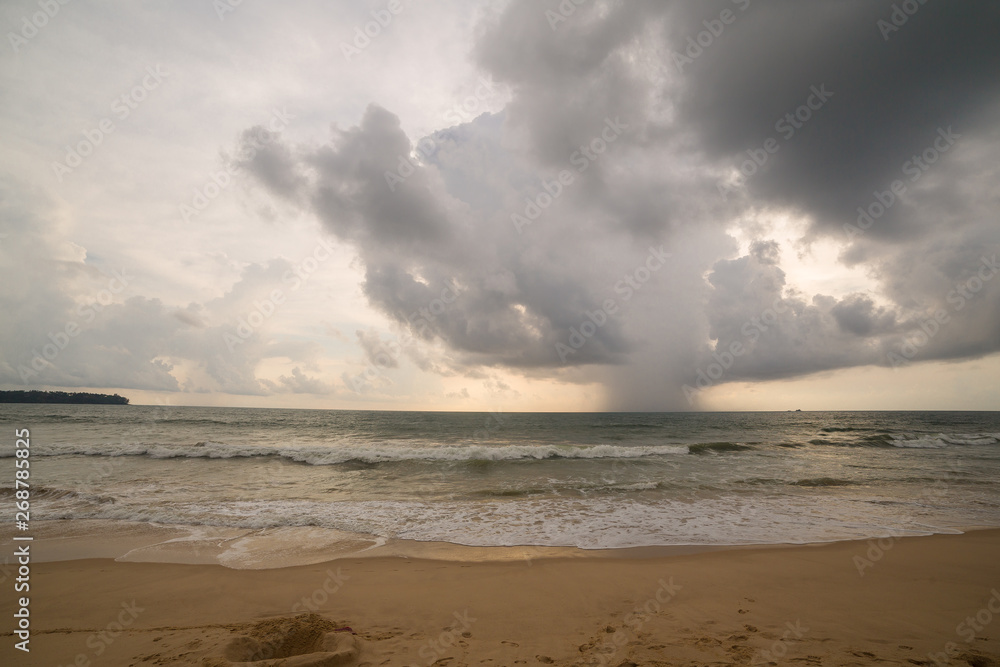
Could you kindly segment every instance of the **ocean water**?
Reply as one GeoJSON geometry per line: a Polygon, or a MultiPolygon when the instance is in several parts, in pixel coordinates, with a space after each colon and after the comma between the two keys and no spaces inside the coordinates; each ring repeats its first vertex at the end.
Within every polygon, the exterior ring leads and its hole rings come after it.
{"type": "Polygon", "coordinates": [[[1000,526],[1000,412],[863,412],[543,414],[382,412],[125,406],[0,405],[3,437],[0,441],[0,493],[13,496],[14,428],[32,429],[32,521],[91,519],[252,530],[313,526],[384,540],[440,541],[475,546],[571,546],[589,549],[668,545],[726,545],[818,542],[858,538],[957,532],[970,527],[1000,526]]]}

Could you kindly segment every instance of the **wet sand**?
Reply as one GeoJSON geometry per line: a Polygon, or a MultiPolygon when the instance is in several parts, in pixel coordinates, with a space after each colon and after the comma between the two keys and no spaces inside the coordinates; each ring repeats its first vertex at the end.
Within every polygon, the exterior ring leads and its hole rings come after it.
{"type": "MultiPolygon", "coordinates": [[[[378,556],[263,570],[236,570],[216,564],[151,563],[90,559],[32,563],[30,655],[16,651],[7,620],[0,663],[20,665],[222,665],[264,657],[257,665],[612,665],[908,665],[915,664],[1000,665],[1000,530],[981,530],[962,534],[778,548],[737,549],[652,557],[537,557],[530,553],[508,560],[441,560],[378,556]]],[[[9,620],[16,610],[13,595],[3,595],[0,615],[9,620]]]]}

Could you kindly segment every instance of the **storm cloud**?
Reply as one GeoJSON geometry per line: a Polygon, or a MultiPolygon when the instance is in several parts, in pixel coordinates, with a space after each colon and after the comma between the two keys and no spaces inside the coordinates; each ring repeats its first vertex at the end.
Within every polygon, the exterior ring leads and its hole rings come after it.
{"type": "MultiPolygon", "coordinates": [[[[194,29],[204,39],[182,57],[154,39],[151,53],[176,58],[160,96],[176,95],[169,115],[144,127],[151,100],[100,149],[129,145],[136,175],[156,183],[159,167],[145,142],[185,127],[184,142],[156,144],[174,173],[186,173],[194,146],[211,145],[200,180],[171,192],[172,202],[206,201],[179,229],[159,218],[160,203],[118,225],[133,242],[185,238],[185,252],[168,260],[141,253],[138,266],[191,270],[161,293],[155,280],[130,282],[34,379],[50,386],[108,386],[174,392],[355,396],[357,376],[377,368],[367,394],[420,393],[421,382],[467,381],[493,398],[521,396],[529,383],[592,388],[602,409],[658,410],[698,408],[702,390],[732,382],[764,382],[844,369],[979,359],[1000,351],[1000,223],[1000,9],[995,2],[722,0],[700,2],[514,0],[407,8],[379,38],[347,60],[338,46],[367,15],[345,2],[326,12],[310,2],[289,10],[312,45],[286,54],[270,28],[273,10],[243,6],[217,26],[185,9],[164,30],[194,29]],[[261,108],[217,132],[185,110],[203,91],[226,91],[226,76],[252,76],[236,57],[203,46],[217,41],[254,64],[256,86],[241,88],[261,108]],[[267,245],[312,225],[343,254],[334,262],[267,245]],[[297,102],[286,128],[264,128],[272,103],[297,102]],[[304,298],[290,284],[335,270],[336,277],[315,278],[304,298]],[[228,238],[250,245],[257,234],[262,247],[228,250],[228,238]],[[266,302],[276,290],[294,306],[266,302]]],[[[4,305],[2,380],[14,386],[49,339],[112,280],[119,256],[95,219],[70,243],[72,224],[60,221],[59,197],[9,173],[4,193],[4,305]]],[[[125,197],[122,177],[97,156],[76,175],[78,202],[90,202],[88,167],[125,197]]],[[[441,396],[469,403],[469,389],[453,383],[435,388],[441,396]]],[[[135,9],[118,18],[125,25],[145,25],[135,9]]],[[[201,113],[226,105],[216,92],[201,113]]]]}
{"type": "MultiPolygon", "coordinates": [[[[962,324],[938,323],[933,338],[921,345],[919,360],[991,353],[1000,345],[997,291],[988,262],[1000,247],[1000,227],[996,223],[1000,49],[996,44],[1000,10],[989,3],[910,3],[903,14],[890,3],[707,2],[703,3],[589,3],[552,28],[538,3],[514,0],[485,27],[474,53],[487,74],[513,91],[505,112],[423,137],[407,137],[393,112],[371,105],[356,127],[334,130],[331,142],[316,146],[279,145],[245,165],[262,185],[317,215],[339,239],[356,244],[366,267],[364,294],[387,315],[408,326],[450,280],[460,285],[459,296],[423,331],[459,353],[462,364],[564,370],[568,367],[625,365],[633,386],[663,398],[647,404],[676,408],[677,390],[734,343],[742,345],[724,380],[761,380],[869,364],[886,365],[936,313],[962,324]],[[870,289],[838,296],[799,293],[779,266],[780,246],[760,229],[746,256],[733,257],[725,232],[753,211],[790,212],[809,221],[800,241],[832,240],[842,246],[842,262],[868,271],[870,289]],[[623,302],[641,294],[620,279],[642,264],[645,248],[662,246],[685,256],[665,282],[653,279],[634,305],[623,302]],[[983,279],[967,312],[959,313],[953,292],[983,270],[983,279]],[[627,130],[601,138],[610,121],[627,130]],[[559,172],[570,174],[573,183],[559,186],[559,172]]],[[[608,381],[615,372],[597,368],[580,376],[608,381]]]]}

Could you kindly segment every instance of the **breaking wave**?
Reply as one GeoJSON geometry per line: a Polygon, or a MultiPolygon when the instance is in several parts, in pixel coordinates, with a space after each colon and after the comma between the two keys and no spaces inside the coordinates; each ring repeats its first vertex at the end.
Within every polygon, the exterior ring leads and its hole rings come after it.
{"type": "MultiPolygon", "coordinates": [[[[354,462],[379,463],[406,461],[506,461],[560,459],[593,459],[638,458],[689,453],[687,445],[658,445],[636,446],[601,445],[459,445],[419,446],[396,444],[320,445],[291,447],[238,445],[208,441],[189,445],[182,444],[136,443],[80,446],[68,444],[37,446],[32,449],[32,456],[139,456],[158,459],[181,458],[219,459],[276,457],[311,465],[331,465],[354,462]]],[[[13,457],[13,449],[0,453],[0,457],[13,457]]]]}

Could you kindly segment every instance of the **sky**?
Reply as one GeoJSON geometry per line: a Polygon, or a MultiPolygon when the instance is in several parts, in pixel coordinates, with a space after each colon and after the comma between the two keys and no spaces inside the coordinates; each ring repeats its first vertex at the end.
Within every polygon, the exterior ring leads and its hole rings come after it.
{"type": "Polygon", "coordinates": [[[343,1],[181,0],[174,2],[5,0],[0,6],[0,367],[0,388],[118,392],[138,403],[354,409],[520,411],[1000,409],[1000,4],[986,1],[600,0],[360,0],[343,1]]]}

